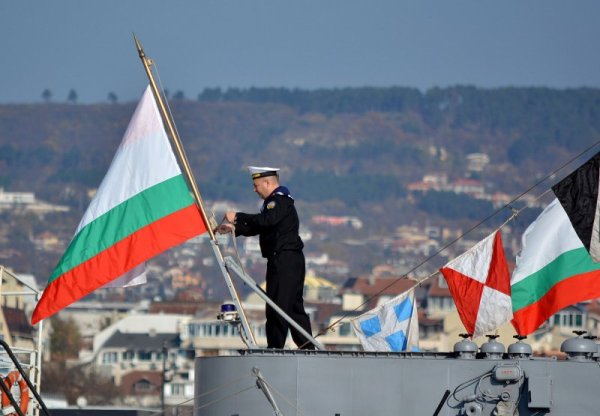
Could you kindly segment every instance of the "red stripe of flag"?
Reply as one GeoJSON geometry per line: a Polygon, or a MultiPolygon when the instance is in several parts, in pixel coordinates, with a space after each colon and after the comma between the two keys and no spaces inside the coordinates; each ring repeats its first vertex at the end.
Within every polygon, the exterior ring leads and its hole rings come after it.
{"type": "Polygon", "coordinates": [[[32,316],[33,325],[93,291],[125,273],[136,266],[171,247],[206,231],[206,227],[198,209],[195,205],[191,205],[148,225],[83,263],[60,276],[47,286],[32,316]]]}
{"type": "Polygon", "coordinates": [[[526,307],[514,312],[513,325],[519,335],[528,335],[535,331],[549,316],[570,305],[575,304],[584,300],[596,298],[600,292],[600,271],[591,271],[591,272],[575,275],[556,284],[538,301],[526,307]]]}

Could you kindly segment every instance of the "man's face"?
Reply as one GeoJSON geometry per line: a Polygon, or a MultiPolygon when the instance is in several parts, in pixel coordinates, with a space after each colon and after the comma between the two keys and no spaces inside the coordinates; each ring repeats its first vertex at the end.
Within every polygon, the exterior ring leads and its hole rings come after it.
{"type": "Polygon", "coordinates": [[[262,199],[264,199],[269,196],[270,192],[270,180],[267,178],[258,178],[253,180],[253,185],[254,192],[258,194],[262,199]]]}

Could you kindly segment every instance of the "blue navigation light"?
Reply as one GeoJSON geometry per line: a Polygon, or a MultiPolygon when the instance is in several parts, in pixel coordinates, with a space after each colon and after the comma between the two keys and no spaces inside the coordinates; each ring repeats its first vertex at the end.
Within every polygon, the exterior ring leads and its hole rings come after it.
{"type": "Polygon", "coordinates": [[[236,310],[235,305],[233,304],[222,304],[221,307],[221,312],[235,312],[236,310]]]}

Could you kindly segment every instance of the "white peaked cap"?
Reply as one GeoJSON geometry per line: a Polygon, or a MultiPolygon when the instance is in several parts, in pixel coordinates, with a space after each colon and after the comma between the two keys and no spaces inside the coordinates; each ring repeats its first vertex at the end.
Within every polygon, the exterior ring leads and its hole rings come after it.
{"type": "Polygon", "coordinates": [[[270,176],[275,176],[280,169],[279,168],[265,167],[248,166],[249,173],[251,174],[252,178],[253,179],[270,176]]]}

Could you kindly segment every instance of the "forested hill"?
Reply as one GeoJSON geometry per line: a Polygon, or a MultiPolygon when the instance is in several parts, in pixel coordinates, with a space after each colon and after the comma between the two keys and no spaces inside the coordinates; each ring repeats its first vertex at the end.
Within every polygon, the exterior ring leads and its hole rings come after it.
{"type": "MultiPolygon", "coordinates": [[[[278,88],[206,89],[195,101],[173,98],[171,104],[176,123],[205,199],[253,199],[243,168],[249,164],[282,166],[284,180],[307,200],[337,199],[350,204],[358,200],[403,197],[406,183],[419,180],[429,172],[447,173],[450,179],[465,176],[466,154],[478,152],[488,153],[492,163],[479,177],[505,192],[517,192],[527,188],[535,177],[549,172],[600,138],[600,90],[587,88],[564,90],[541,88],[516,88],[482,89],[471,87],[435,88],[424,93],[412,88],[352,88],[308,91],[278,88]]],[[[42,198],[53,202],[74,203],[89,189],[97,186],[108,166],[135,107],[135,103],[89,105],[46,103],[42,104],[0,106],[0,186],[12,191],[34,191],[42,198]]]]}

